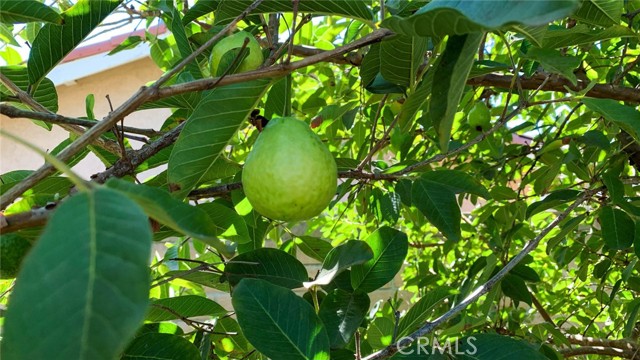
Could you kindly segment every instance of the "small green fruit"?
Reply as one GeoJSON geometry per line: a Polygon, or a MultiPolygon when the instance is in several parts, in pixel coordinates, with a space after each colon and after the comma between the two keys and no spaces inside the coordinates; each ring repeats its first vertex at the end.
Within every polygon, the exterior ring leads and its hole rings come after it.
{"type": "Polygon", "coordinates": [[[32,246],[32,243],[24,237],[14,234],[8,234],[0,236],[0,278],[3,279],[15,278],[17,275],[21,264],[24,258],[32,246]]]}
{"type": "Polygon", "coordinates": [[[479,132],[488,130],[490,127],[490,120],[491,118],[490,111],[484,102],[477,102],[468,114],[468,121],[471,128],[479,132]]]}
{"type": "Polygon", "coordinates": [[[337,168],[334,158],[320,139],[305,123],[294,118],[280,118],[271,120],[259,136],[246,160],[242,175],[242,182],[245,194],[255,210],[265,216],[276,220],[293,221],[304,220],[316,216],[325,209],[335,194],[337,186],[337,168]]]}
{"type": "MultiPolygon", "coordinates": [[[[245,31],[241,31],[226,37],[219,41],[214,47],[211,53],[210,59],[211,73],[212,76],[218,76],[218,69],[221,60],[227,52],[237,48],[241,48],[246,38],[250,38],[247,47],[249,53],[242,61],[235,72],[238,73],[254,70],[261,66],[264,60],[261,47],[253,35],[245,31]]],[[[219,69],[223,71],[227,69],[219,69]]],[[[229,64],[224,64],[228,66],[229,64]]]]}

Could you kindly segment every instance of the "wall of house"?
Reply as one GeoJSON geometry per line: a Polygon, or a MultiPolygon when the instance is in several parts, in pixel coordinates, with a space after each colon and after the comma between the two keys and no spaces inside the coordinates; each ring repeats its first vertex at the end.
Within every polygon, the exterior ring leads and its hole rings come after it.
{"type": "MultiPolygon", "coordinates": [[[[95,98],[94,114],[99,119],[108,114],[110,110],[106,95],[110,97],[112,105],[116,107],[125,101],[143,85],[158,78],[162,73],[149,57],[94,75],[79,79],[72,84],[57,86],[57,90],[59,102],[59,114],[71,117],[81,117],[86,116],[85,105],[85,98],[87,94],[93,94],[95,98]]],[[[13,119],[0,115],[0,125],[3,130],[23,138],[45,150],[51,150],[61,142],[68,137],[68,132],[56,126],[50,131],[43,128],[26,119],[13,119]]],[[[26,148],[8,139],[0,137],[0,173],[4,173],[14,170],[35,170],[43,164],[41,156],[26,148]]],[[[138,111],[125,118],[125,125],[143,128],[159,128],[170,113],[167,109],[138,111]]],[[[94,155],[90,154],[73,169],[85,178],[97,172],[103,171],[104,167],[94,155]]],[[[143,146],[141,142],[132,142],[132,146],[137,147],[143,146]]]]}

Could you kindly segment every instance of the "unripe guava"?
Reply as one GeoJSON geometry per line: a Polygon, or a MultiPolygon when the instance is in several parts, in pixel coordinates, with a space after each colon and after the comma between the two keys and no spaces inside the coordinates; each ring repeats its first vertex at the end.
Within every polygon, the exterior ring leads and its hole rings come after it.
{"type": "Polygon", "coordinates": [[[486,105],[482,102],[477,102],[468,114],[468,122],[471,128],[477,131],[487,131],[490,127],[490,120],[491,118],[490,111],[486,105]]]}
{"type": "MultiPolygon", "coordinates": [[[[219,41],[213,48],[210,58],[211,76],[218,76],[218,67],[222,58],[227,52],[237,48],[242,48],[245,38],[250,38],[246,48],[249,50],[248,55],[244,58],[237,68],[235,72],[238,73],[254,70],[261,66],[264,60],[261,48],[258,42],[252,34],[244,31],[240,31],[232,35],[226,37],[219,41]]],[[[227,69],[221,69],[222,72],[227,69]]]]}
{"type": "Polygon", "coordinates": [[[246,160],[242,174],[242,184],[246,195],[253,208],[261,214],[274,220],[295,221],[308,219],[318,215],[325,209],[337,191],[337,167],[333,157],[327,148],[307,124],[294,118],[279,118],[271,120],[260,134],[246,160]]]}
{"type": "Polygon", "coordinates": [[[24,258],[32,246],[32,243],[24,237],[14,234],[8,234],[0,236],[0,279],[16,278],[21,264],[24,258]]]}

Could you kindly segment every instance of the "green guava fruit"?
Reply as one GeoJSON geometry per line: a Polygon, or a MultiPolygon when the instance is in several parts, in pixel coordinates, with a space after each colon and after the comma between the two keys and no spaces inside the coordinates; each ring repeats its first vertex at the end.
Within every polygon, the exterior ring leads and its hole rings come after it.
{"type": "MultiPolygon", "coordinates": [[[[219,76],[218,72],[218,68],[222,59],[226,53],[234,49],[242,47],[244,42],[245,38],[249,38],[249,43],[247,44],[248,54],[242,61],[234,72],[239,73],[254,70],[261,66],[264,60],[261,47],[253,35],[244,31],[240,31],[232,35],[226,37],[219,41],[213,48],[210,58],[211,76],[219,76]]],[[[220,71],[225,71],[226,69],[220,69],[220,71]]],[[[227,66],[231,64],[229,63],[224,65],[227,66]]],[[[228,60],[233,60],[233,57],[228,60]]]]}
{"type": "Polygon", "coordinates": [[[0,236],[0,279],[4,279],[15,278],[17,275],[21,264],[24,258],[32,246],[31,242],[25,238],[16,234],[8,234],[0,236]]]}
{"type": "Polygon", "coordinates": [[[486,104],[482,102],[477,102],[468,114],[468,122],[471,128],[479,132],[488,130],[491,126],[490,122],[491,116],[490,111],[486,104]]]}
{"type": "Polygon", "coordinates": [[[280,118],[271,120],[260,134],[246,160],[242,174],[242,182],[245,194],[255,210],[266,217],[276,220],[293,221],[305,220],[318,215],[325,209],[335,194],[337,186],[337,167],[333,157],[327,148],[307,124],[294,118],[280,118]]]}

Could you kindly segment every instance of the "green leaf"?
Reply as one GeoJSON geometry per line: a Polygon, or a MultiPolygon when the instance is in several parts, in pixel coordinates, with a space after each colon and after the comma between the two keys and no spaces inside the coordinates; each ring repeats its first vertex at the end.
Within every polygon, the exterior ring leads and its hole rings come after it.
{"type": "Polygon", "coordinates": [[[438,58],[433,70],[434,72],[430,103],[430,116],[438,136],[440,148],[443,153],[447,151],[455,114],[478,49],[483,37],[483,33],[474,33],[465,35],[449,37],[445,50],[438,58]]]}
{"type": "Polygon", "coordinates": [[[426,172],[420,176],[422,180],[439,184],[448,188],[456,194],[463,193],[467,193],[476,195],[486,199],[492,198],[489,193],[484,186],[483,186],[472,176],[462,171],[456,170],[437,170],[426,172]]]}
{"type": "Polygon", "coordinates": [[[526,360],[547,360],[549,359],[527,342],[495,334],[474,334],[458,340],[460,345],[456,354],[462,354],[455,357],[460,360],[507,360],[511,359],[526,360]]]}
{"type": "Polygon", "coordinates": [[[368,312],[370,304],[369,296],[365,293],[360,292],[350,293],[339,289],[335,289],[324,298],[319,309],[318,315],[322,322],[325,326],[329,337],[330,345],[332,349],[341,348],[345,346],[350,342],[351,338],[362,322],[368,312]]]}
{"type": "Polygon", "coordinates": [[[406,87],[392,82],[384,78],[381,73],[382,60],[381,59],[381,46],[378,42],[371,45],[370,49],[364,57],[360,69],[360,75],[366,90],[375,94],[400,93],[404,93],[406,87]]]}
{"type": "Polygon", "coordinates": [[[214,330],[216,333],[212,335],[217,348],[229,353],[234,358],[242,358],[247,353],[253,349],[244,336],[237,321],[230,317],[224,317],[217,320],[214,330]]]}
{"type": "Polygon", "coordinates": [[[279,249],[267,248],[261,248],[240,254],[227,262],[224,271],[225,275],[232,286],[236,286],[243,278],[255,278],[262,279],[277,285],[293,289],[298,288],[303,286],[303,282],[308,280],[307,270],[301,262],[291,255],[279,249]]]}
{"type": "Polygon", "coordinates": [[[547,48],[562,48],[570,46],[579,45],[590,44],[598,41],[621,37],[637,37],[637,34],[631,29],[625,26],[617,25],[612,26],[605,29],[594,29],[583,24],[579,24],[570,29],[560,28],[549,29],[542,40],[542,47],[547,48]]]}
{"type": "Polygon", "coordinates": [[[139,44],[143,42],[143,41],[142,37],[138,36],[130,36],[125,39],[125,40],[110,51],[109,51],[107,55],[112,55],[124,50],[126,50],[134,48],[139,44]]]}
{"type": "Polygon", "coordinates": [[[401,319],[398,326],[398,337],[405,336],[416,330],[425,323],[436,307],[442,303],[444,299],[451,295],[451,290],[446,287],[438,287],[432,290],[428,290],[426,294],[416,303],[415,303],[401,319]]]}
{"type": "Polygon", "coordinates": [[[636,225],[632,218],[623,211],[609,206],[605,206],[600,210],[599,220],[602,231],[602,236],[605,243],[609,248],[616,250],[623,250],[628,248],[632,245],[635,234],[636,225]]]}
{"type": "Polygon", "coordinates": [[[16,40],[14,35],[12,31],[13,26],[8,26],[2,23],[0,23],[0,40],[1,40],[6,43],[12,45],[16,47],[20,47],[20,45],[16,40]]]}
{"type": "Polygon", "coordinates": [[[237,316],[238,322],[245,336],[256,349],[268,357],[281,360],[329,360],[329,340],[325,328],[310,304],[289,290],[258,279],[243,279],[234,290],[232,297],[233,306],[237,316]]]}
{"type": "Polygon", "coordinates": [[[333,248],[330,242],[324,240],[319,238],[308,236],[300,236],[294,240],[297,247],[306,255],[314,259],[322,262],[333,248]]]}
{"type": "Polygon", "coordinates": [[[389,227],[385,226],[378,229],[369,236],[366,241],[373,251],[373,258],[363,264],[352,266],[351,273],[351,283],[354,289],[366,292],[372,292],[381,287],[392,280],[401,268],[408,251],[408,239],[406,234],[389,227]]]}
{"type": "Polygon", "coordinates": [[[120,4],[122,0],[80,0],[63,14],[64,23],[61,25],[45,24],[39,32],[32,45],[28,61],[29,84],[36,84],[68,54],[120,4]]]}
{"type": "Polygon", "coordinates": [[[572,15],[572,17],[580,21],[593,25],[607,27],[607,26],[619,24],[621,19],[622,13],[624,6],[624,0],[583,0],[580,6],[572,15]]]}
{"type": "Polygon", "coordinates": [[[314,281],[303,283],[306,288],[316,285],[328,285],[339,273],[352,266],[364,263],[373,258],[373,252],[366,242],[355,240],[350,240],[333,249],[329,252],[325,259],[319,272],[314,281]]]}
{"type": "Polygon", "coordinates": [[[210,202],[197,205],[197,208],[204,210],[208,215],[213,225],[216,229],[216,236],[220,238],[232,240],[240,244],[247,243],[251,241],[246,222],[236,211],[221,204],[214,202],[210,202]]]}
{"type": "MultiPolygon", "coordinates": [[[[193,51],[186,33],[185,28],[182,24],[180,13],[174,6],[172,1],[166,1],[161,1],[160,6],[163,10],[164,21],[174,37],[180,55],[183,59],[191,55],[193,51]]],[[[193,61],[185,66],[186,73],[190,74],[193,79],[198,79],[203,77],[196,62],[193,61]]]]}
{"type": "MultiPolygon", "coordinates": [[[[370,9],[370,3],[364,0],[333,0],[331,1],[299,1],[298,6],[298,12],[317,14],[329,14],[335,16],[343,16],[351,18],[360,19],[366,22],[372,22],[373,15],[370,9]]],[[[247,9],[254,2],[251,0],[223,0],[217,8],[216,15],[216,23],[225,23],[233,19],[247,9]]],[[[293,4],[288,0],[268,0],[261,3],[251,14],[266,13],[293,12],[293,4]]],[[[196,19],[192,15],[185,19],[196,19]]],[[[212,7],[216,2],[212,2],[212,7]]]]}
{"type": "Polygon", "coordinates": [[[245,121],[271,83],[270,80],[262,79],[216,88],[203,97],[190,117],[175,144],[169,160],[168,176],[169,182],[177,188],[175,196],[180,198],[184,197],[197,185],[202,182],[214,163],[220,158],[222,151],[245,121]]]}
{"type": "Polygon", "coordinates": [[[511,298],[515,302],[517,303],[521,301],[531,305],[532,301],[531,295],[523,279],[516,275],[508,274],[501,280],[501,288],[505,295],[511,298]]]}
{"type": "Polygon", "coordinates": [[[429,71],[423,78],[413,91],[409,94],[399,114],[399,118],[398,123],[403,134],[406,133],[412,128],[414,118],[418,112],[422,108],[428,97],[431,93],[433,80],[433,71],[429,71]]]}
{"type": "Polygon", "coordinates": [[[387,40],[383,40],[380,44],[380,73],[383,78],[389,82],[407,87],[413,86],[418,68],[421,66],[424,60],[424,54],[427,48],[427,39],[423,37],[399,35],[387,40]]]}
{"type": "Polygon", "coordinates": [[[151,233],[147,217],[136,204],[118,192],[100,187],[92,192],[76,194],[60,205],[49,221],[43,234],[25,260],[12,294],[6,316],[1,353],[2,359],[84,359],[88,360],[113,359],[122,351],[143,320],[148,306],[149,276],[148,267],[151,245],[151,233]]]}
{"type": "Polygon", "coordinates": [[[424,36],[433,36],[442,37],[446,35],[460,35],[469,33],[500,29],[510,25],[523,25],[532,26],[545,25],[554,20],[562,18],[571,14],[578,4],[578,0],[549,0],[527,1],[469,1],[447,0],[433,0],[409,17],[403,18],[393,16],[384,20],[381,25],[402,34],[424,36]]]}
{"type": "Polygon", "coordinates": [[[105,184],[109,187],[125,194],[140,205],[150,217],[163,224],[183,234],[199,239],[209,240],[216,239],[216,230],[209,217],[203,210],[187,204],[175,199],[169,194],[163,190],[144,185],[139,185],[122,180],[113,178],[105,184]]]}
{"type": "Polygon", "coordinates": [[[563,54],[556,50],[548,49],[530,48],[525,55],[525,58],[539,62],[547,72],[560,74],[570,80],[573,85],[577,85],[577,79],[574,70],[576,70],[582,61],[580,57],[563,54]]]}
{"type": "Polygon", "coordinates": [[[178,335],[162,333],[148,333],[135,338],[128,346],[120,358],[122,360],[202,360],[197,347],[192,343],[178,335]]]}
{"type": "MultiPolygon", "coordinates": [[[[50,79],[44,78],[35,89],[35,93],[31,88],[33,98],[46,108],[54,113],[58,111],[58,97],[56,87],[50,79]]],[[[0,68],[0,72],[10,80],[22,90],[27,92],[29,89],[29,80],[27,68],[22,66],[5,66],[0,68]]],[[[7,97],[13,94],[2,84],[0,84],[0,101],[10,101],[7,97]]],[[[15,106],[25,109],[31,110],[31,109],[17,102],[15,106]]],[[[51,129],[51,125],[47,124],[46,128],[51,129]]]]}
{"type": "Polygon", "coordinates": [[[423,215],[451,241],[459,241],[461,234],[460,226],[461,216],[460,209],[456,200],[455,194],[447,187],[434,182],[418,179],[413,183],[412,190],[412,197],[413,205],[417,207],[423,215]]]}
{"type": "Polygon", "coordinates": [[[640,111],[633,107],[620,104],[619,102],[609,99],[584,98],[582,101],[589,109],[598,113],[608,120],[614,123],[634,137],[635,140],[640,142],[640,111]]]}
{"type": "Polygon", "coordinates": [[[10,23],[45,22],[49,22],[55,24],[62,24],[63,20],[62,16],[55,11],[52,7],[48,6],[37,0],[30,0],[10,1],[4,1],[0,14],[0,22],[5,23],[10,23]]]}
{"type": "Polygon", "coordinates": [[[156,322],[202,316],[219,317],[226,315],[228,311],[214,301],[198,295],[185,295],[169,298],[159,299],[152,301],[149,311],[146,316],[146,321],[156,322]]]}
{"type": "Polygon", "coordinates": [[[578,190],[565,189],[563,190],[559,190],[551,193],[542,200],[537,202],[535,202],[528,206],[525,217],[528,218],[536,214],[564,203],[575,200],[581,192],[577,191],[578,190]]]}
{"type": "Polygon", "coordinates": [[[292,80],[291,75],[288,75],[275,82],[270,90],[269,90],[265,104],[264,111],[264,116],[269,119],[275,116],[284,117],[291,115],[292,80]]]}

